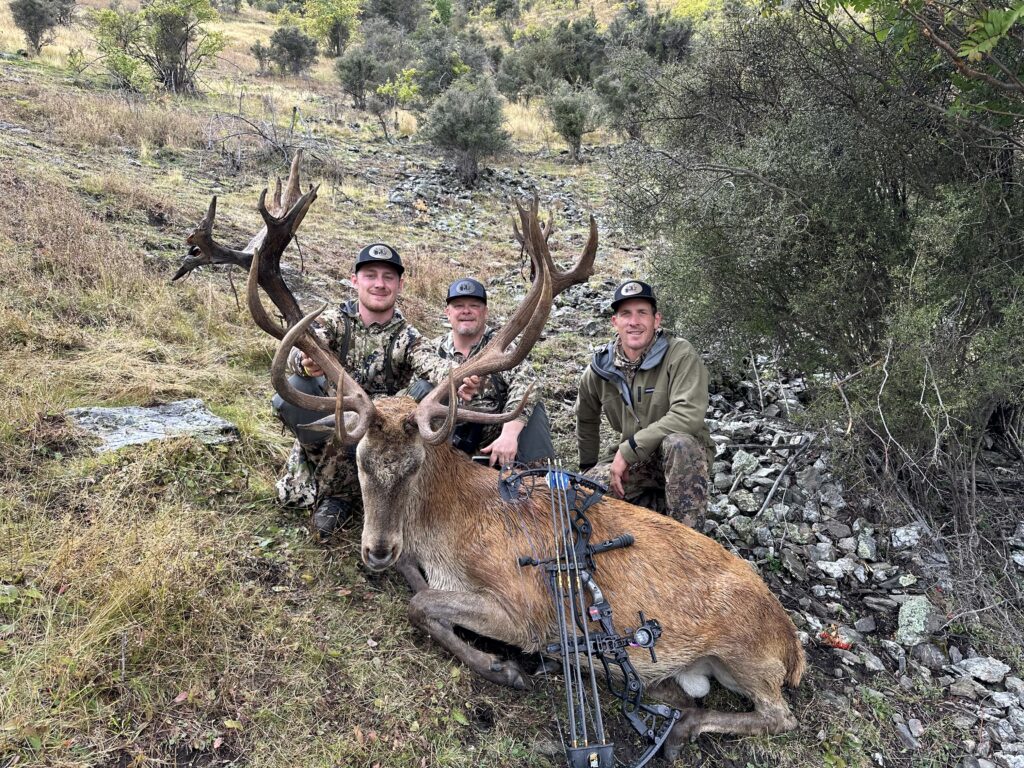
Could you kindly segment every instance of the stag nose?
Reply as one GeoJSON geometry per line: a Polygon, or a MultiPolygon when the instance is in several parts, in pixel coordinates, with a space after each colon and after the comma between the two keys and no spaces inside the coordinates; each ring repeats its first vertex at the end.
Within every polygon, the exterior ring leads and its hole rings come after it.
{"type": "Polygon", "coordinates": [[[397,547],[394,546],[388,547],[382,545],[372,548],[368,546],[363,548],[363,559],[367,566],[373,570],[382,570],[390,566],[397,558],[397,547]]]}

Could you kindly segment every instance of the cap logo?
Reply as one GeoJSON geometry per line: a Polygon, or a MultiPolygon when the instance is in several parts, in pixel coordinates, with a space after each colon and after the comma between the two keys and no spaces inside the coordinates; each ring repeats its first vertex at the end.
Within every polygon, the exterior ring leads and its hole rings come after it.
{"type": "Polygon", "coordinates": [[[462,282],[458,283],[455,289],[457,293],[464,294],[469,294],[474,292],[475,286],[471,283],[467,281],[462,282]]]}
{"type": "Polygon", "coordinates": [[[391,260],[393,257],[392,252],[386,245],[375,245],[369,249],[368,254],[371,258],[379,260],[391,260]]]}
{"type": "Polygon", "coordinates": [[[622,297],[632,296],[643,292],[643,286],[639,283],[633,281],[622,286],[620,293],[622,297]]]}

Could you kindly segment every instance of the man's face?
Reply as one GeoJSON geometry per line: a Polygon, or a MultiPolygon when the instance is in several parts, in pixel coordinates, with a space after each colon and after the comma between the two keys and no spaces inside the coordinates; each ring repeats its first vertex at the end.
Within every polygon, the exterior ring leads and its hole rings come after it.
{"type": "Polygon", "coordinates": [[[352,276],[352,283],[356,289],[359,303],[372,312],[385,312],[393,308],[397,298],[401,291],[404,281],[394,266],[386,264],[368,264],[357,270],[352,276]]]}
{"type": "Polygon", "coordinates": [[[455,298],[448,303],[445,312],[454,334],[476,340],[483,335],[485,329],[487,316],[487,304],[478,298],[455,298]]]}
{"type": "Polygon", "coordinates": [[[634,359],[650,344],[654,337],[656,330],[660,328],[661,314],[655,311],[650,302],[644,299],[630,299],[621,303],[612,317],[612,324],[615,329],[627,358],[634,359]]]}

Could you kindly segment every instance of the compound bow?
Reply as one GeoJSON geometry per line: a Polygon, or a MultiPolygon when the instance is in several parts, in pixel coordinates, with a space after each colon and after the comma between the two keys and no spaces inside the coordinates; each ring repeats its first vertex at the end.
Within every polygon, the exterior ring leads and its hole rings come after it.
{"type": "Polygon", "coordinates": [[[499,480],[499,491],[507,502],[529,493],[524,482],[528,478],[541,478],[551,490],[551,510],[555,544],[555,555],[541,559],[529,556],[519,557],[519,566],[544,567],[555,606],[560,635],[558,642],[547,646],[545,652],[561,657],[565,683],[568,739],[563,735],[568,768],[609,768],[616,764],[639,768],[647,764],[660,748],[681,716],[680,711],[662,704],[643,703],[644,686],[626,650],[628,646],[646,649],[656,662],[654,647],[662,631],[658,622],[639,613],[639,625],[620,634],[614,628],[611,607],[595,578],[597,554],[633,545],[634,537],[628,533],[591,545],[592,524],[585,513],[608,492],[604,486],[577,473],[548,467],[513,473],[499,480]],[[607,737],[600,706],[595,660],[601,661],[609,691],[621,701],[624,718],[647,746],[632,764],[619,762],[614,754],[615,746],[607,737]],[[612,675],[613,666],[621,671],[622,680],[617,682],[612,675]]]}

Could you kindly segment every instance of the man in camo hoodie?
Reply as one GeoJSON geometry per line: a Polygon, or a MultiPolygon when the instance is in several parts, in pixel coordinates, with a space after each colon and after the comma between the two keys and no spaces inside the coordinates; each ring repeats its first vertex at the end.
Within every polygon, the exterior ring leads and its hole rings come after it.
{"type": "Polygon", "coordinates": [[[612,324],[617,337],[596,352],[581,378],[576,407],[580,468],[589,476],[607,483],[615,496],[662,511],[692,527],[703,520],[707,502],[709,452],[713,445],[704,419],[708,406],[708,373],[696,349],[686,340],[665,335],[653,290],[647,283],[632,279],[619,285],[614,293],[612,324]],[[600,457],[600,425],[602,411],[617,437],[614,451],[608,456],[600,457]],[[659,498],[664,489],[664,502],[659,498]]]}
{"type": "MultiPolygon", "coordinates": [[[[313,329],[336,355],[346,370],[371,398],[393,395],[408,386],[412,375],[411,354],[421,336],[404,318],[395,305],[404,283],[404,268],[397,250],[383,243],[373,243],[363,248],[357,256],[351,280],[358,297],[320,315],[313,329]]],[[[277,481],[278,498],[282,504],[314,508],[312,523],[314,530],[323,538],[329,537],[362,501],[353,446],[340,446],[322,434],[299,427],[322,415],[299,410],[275,396],[275,412],[297,437],[283,475],[277,481]]],[[[292,386],[309,393],[332,395],[322,371],[312,359],[295,349],[289,359],[292,386]]]]}

